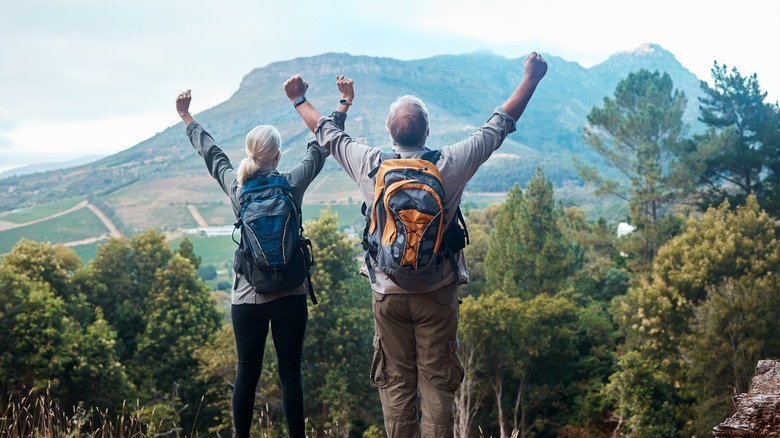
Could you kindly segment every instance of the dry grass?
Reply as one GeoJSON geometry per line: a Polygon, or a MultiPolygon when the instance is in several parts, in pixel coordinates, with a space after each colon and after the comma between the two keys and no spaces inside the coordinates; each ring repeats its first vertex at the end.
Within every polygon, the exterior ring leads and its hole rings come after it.
{"type": "MultiPolygon", "coordinates": [[[[133,411],[128,411],[127,406],[123,405],[122,412],[116,415],[93,408],[89,409],[76,408],[73,415],[66,414],[48,395],[35,395],[31,393],[19,400],[8,400],[7,406],[0,416],[0,438],[47,438],[84,437],[105,438],[196,437],[200,435],[195,429],[188,433],[175,424],[162,420],[150,424],[146,419],[159,417],[155,412],[138,406],[133,411]]],[[[286,435],[284,426],[274,424],[268,407],[259,406],[253,427],[253,435],[265,438],[276,438],[286,435]]],[[[309,431],[311,437],[328,436],[338,436],[328,429],[324,435],[318,435],[316,430],[309,431]]]]}
{"type": "Polygon", "coordinates": [[[35,396],[30,394],[18,401],[10,400],[0,419],[0,436],[7,437],[39,437],[43,438],[88,436],[95,437],[144,437],[146,428],[136,416],[123,412],[115,418],[110,418],[109,413],[95,410],[76,409],[75,415],[67,416],[56,403],[46,396],[35,396]]]}

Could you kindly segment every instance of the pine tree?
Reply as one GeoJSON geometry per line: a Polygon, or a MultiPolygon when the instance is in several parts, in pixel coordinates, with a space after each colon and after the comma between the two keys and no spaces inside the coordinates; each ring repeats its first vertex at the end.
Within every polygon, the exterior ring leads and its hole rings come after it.
{"type": "Polygon", "coordinates": [[[705,96],[700,98],[701,120],[709,128],[706,133],[695,137],[685,161],[687,171],[697,177],[695,182],[700,189],[700,203],[704,209],[720,204],[727,199],[732,207],[743,204],[749,194],[755,194],[760,204],[776,217],[780,215],[780,148],[780,107],[776,104],[765,103],[767,93],[761,90],[756,74],[747,77],[742,76],[736,68],[729,70],[725,64],[720,65],[716,62],[711,70],[714,83],[712,87],[705,81],[700,82],[705,96]]]}
{"type": "Polygon", "coordinates": [[[685,185],[674,178],[669,178],[669,171],[677,167],[677,154],[681,137],[686,128],[681,119],[687,102],[684,94],[674,89],[673,83],[668,73],[650,72],[644,69],[629,75],[617,85],[614,98],[605,97],[603,107],[594,107],[588,116],[588,122],[583,131],[584,139],[620,177],[611,179],[606,177],[594,167],[575,160],[580,176],[587,182],[596,184],[596,195],[614,195],[629,202],[631,223],[637,227],[638,242],[630,251],[641,262],[638,269],[642,269],[649,264],[662,244],[675,232],[675,227],[660,223],[670,212],[670,208],[682,193],[680,187],[685,185]]]}
{"type": "Polygon", "coordinates": [[[509,197],[496,219],[485,261],[485,269],[489,288],[502,290],[509,294],[526,299],[541,294],[553,295],[561,290],[567,283],[570,277],[581,264],[581,255],[578,247],[567,239],[562,230],[564,212],[554,201],[552,184],[545,179],[541,169],[537,169],[536,173],[530,181],[524,197],[517,185],[510,191],[509,197]]]}

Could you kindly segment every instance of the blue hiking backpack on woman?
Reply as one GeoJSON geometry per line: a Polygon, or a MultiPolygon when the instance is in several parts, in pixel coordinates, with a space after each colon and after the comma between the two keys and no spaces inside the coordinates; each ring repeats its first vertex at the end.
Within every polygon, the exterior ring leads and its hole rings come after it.
{"type": "Polygon", "coordinates": [[[294,289],[307,281],[312,303],[317,304],[310,276],[310,269],[314,262],[312,256],[311,241],[303,236],[302,218],[300,208],[296,201],[289,181],[283,175],[273,175],[265,177],[255,178],[246,181],[241,190],[239,218],[234,228],[240,231],[240,243],[233,238],[238,245],[234,262],[234,270],[245,276],[258,294],[274,294],[294,289]]]}

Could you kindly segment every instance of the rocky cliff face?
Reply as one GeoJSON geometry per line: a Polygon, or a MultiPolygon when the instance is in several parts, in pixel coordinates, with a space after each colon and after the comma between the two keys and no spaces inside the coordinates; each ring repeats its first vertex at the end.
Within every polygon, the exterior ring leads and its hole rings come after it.
{"type": "Polygon", "coordinates": [[[772,360],[763,360],[758,363],[755,376],[752,380],[749,392],[745,394],[740,394],[734,397],[737,412],[731,417],[713,429],[713,435],[718,438],[741,437],[739,438],[780,437],[780,361],[772,360]]]}

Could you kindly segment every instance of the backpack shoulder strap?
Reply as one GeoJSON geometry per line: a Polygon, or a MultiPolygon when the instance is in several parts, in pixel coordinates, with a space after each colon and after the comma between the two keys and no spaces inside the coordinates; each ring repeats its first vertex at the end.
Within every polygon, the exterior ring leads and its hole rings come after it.
{"type": "Polygon", "coordinates": [[[380,153],[380,161],[378,165],[369,172],[368,177],[370,178],[374,178],[378,172],[382,162],[392,159],[396,159],[401,158],[400,154],[384,152],[380,153]]]}
{"type": "Polygon", "coordinates": [[[434,164],[435,165],[441,156],[441,150],[427,150],[421,157],[421,159],[428,161],[434,164]]]}

